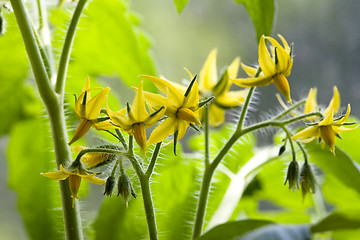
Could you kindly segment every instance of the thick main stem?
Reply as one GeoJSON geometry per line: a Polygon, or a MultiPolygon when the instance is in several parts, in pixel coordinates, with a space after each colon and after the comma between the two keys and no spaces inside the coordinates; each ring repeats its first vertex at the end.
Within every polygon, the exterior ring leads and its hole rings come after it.
{"type": "MultiPolygon", "coordinates": [[[[70,150],[66,143],[68,139],[64,114],[62,97],[56,94],[52,89],[50,83],[33,30],[32,26],[28,17],[24,4],[22,0],[11,0],[11,2],[22,36],[31,65],[37,85],[40,95],[46,107],[50,119],[53,141],[57,166],[64,165],[71,160],[70,150]]],[[[66,238],[78,240],[83,238],[82,233],[80,216],[77,203],[74,208],[72,205],[72,195],[69,186],[68,180],[64,181],[60,181],[60,192],[62,201],[65,227],[66,238]]]]}

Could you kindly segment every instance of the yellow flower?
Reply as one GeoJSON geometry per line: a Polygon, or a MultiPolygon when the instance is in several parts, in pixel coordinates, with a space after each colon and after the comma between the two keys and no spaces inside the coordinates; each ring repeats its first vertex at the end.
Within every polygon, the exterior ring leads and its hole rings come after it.
{"type": "Polygon", "coordinates": [[[258,60],[262,73],[258,76],[254,76],[257,71],[243,64],[244,69],[248,75],[253,75],[249,78],[244,78],[234,79],[233,82],[238,85],[242,87],[249,87],[267,85],[273,82],[281,93],[285,96],[287,100],[291,103],[290,89],[289,84],[286,77],[290,75],[293,63],[292,48],[288,44],[286,40],[279,33],[278,37],[281,39],[283,46],[281,46],[274,38],[262,36],[259,43],[259,56],[258,60]],[[271,50],[271,55],[268,50],[265,43],[265,39],[268,39],[272,43],[271,50]]]}
{"type": "Polygon", "coordinates": [[[157,94],[145,92],[145,97],[147,102],[152,108],[156,109],[160,106],[166,105],[166,109],[165,113],[168,117],[158,126],[154,130],[150,136],[147,145],[151,145],[160,142],[173,133],[178,133],[175,141],[179,140],[184,136],[186,131],[190,124],[196,124],[201,125],[198,112],[199,106],[199,102],[198,85],[194,78],[189,87],[185,93],[178,88],[175,87],[168,81],[157,77],[145,75],[141,75],[140,77],[146,78],[154,83],[162,92],[166,93],[167,98],[157,94]]]}
{"type": "Polygon", "coordinates": [[[82,177],[85,181],[93,183],[99,185],[105,184],[105,180],[101,179],[102,178],[95,177],[95,173],[89,174],[82,166],[80,162],[79,164],[75,164],[78,166],[71,166],[72,170],[71,171],[67,170],[61,165],[60,166],[60,170],[56,172],[52,172],[42,173],[40,174],[44,176],[56,180],[64,180],[68,178],[69,178],[69,182],[71,193],[72,191],[73,203],[73,207],[75,198],[80,198],[77,196],[80,185],[82,177]]]}
{"type": "Polygon", "coordinates": [[[89,77],[87,77],[82,93],[76,101],[75,106],[75,113],[77,118],[81,119],[81,121],[75,132],[73,137],[67,145],[70,145],[85,135],[89,130],[91,126],[95,127],[97,130],[108,129],[112,125],[106,121],[102,122],[98,122],[98,118],[100,114],[101,109],[105,101],[110,88],[105,88],[91,99],[90,93],[92,89],[90,87],[90,81],[89,77]]]}
{"type": "MultiPolygon", "coordinates": [[[[304,110],[304,114],[314,112],[319,110],[319,105],[318,107],[316,96],[317,98],[317,88],[312,88],[310,89],[305,105],[304,110]]],[[[338,90],[336,86],[334,86],[333,89],[333,96],[329,104],[325,110],[323,111],[323,115],[325,116],[329,115],[332,110],[334,111],[334,114],[336,114],[341,104],[340,95],[338,90]]],[[[316,120],[316,116],[312,117],[310,117],[307,119],[314,121],[316,120]]]]}
{"type": "Polygon", "coordinates": [[[215,99],[211,102],[210,107],[210,112],[209,121],[212,126],[217,126],[224,122],[225,110],[223,109],[236,107],[242,105],[248,92],[248,89],[244,90],[234,91],[229,91],[230,87],[232,83],[230,78],[236,78],[238,71],[240,63],[240,58],[238,57],[234,59],[234,60],[226,70],[220,80],[218,81],[216,62],[217,49],[213,49],[208,56],[200,72],[199,77],[199,89],[201,97],[206,97],[215,96],[215,99]]]}
{"type": "MultiPolygon", "coordinates": [[[[88,152],[82,156],[80,162],[81,160],[82,165],[87,169],[90,169],[101,166],[103,164],[107,163],[115,158],[115,154],[110,153],[98,152],[88,152]]],[[[80,152],[82,150],[86,149],[86,148],[79,145],[77,145],[72,148],[72,151],[76,152],[80,152]]],[[[107,148],[111,148],[113,146],[106,146],[107,148]]]]}
{"type": "Polygon", "coordinates": [[[312,141],[315,139],[319,138],[329,146],[332,153],[335,154],[335,147],[336,137],[339,133],[353,130],[353,128],[347,128],[343,127],[344,123],[348,118],[350,114],[351,108],[349,103],[345,116],[335,121],[333,117],[334,113],[334,107],[330,112],[324,119],[314,125],[308,127],[294,135],[292,139],[300,142],[307,143],[312,141]]]}
{"type": "Polygon", "coordinates": [[[117,112],[113,112],[106,103],[107,111],[112,122],[118,126],[129,134],[133,136],[143,152],[147,151],[146,150],[146,134],[145,129],[150,127],[156,123],[163,116],[165,112],[165,104],[159,107],[156,111],[151,114],[148,113],[146,109],[145,100],[143,89],[143,84],[142,80],[138,89],[131,107],[129,106],[117,112]]]}

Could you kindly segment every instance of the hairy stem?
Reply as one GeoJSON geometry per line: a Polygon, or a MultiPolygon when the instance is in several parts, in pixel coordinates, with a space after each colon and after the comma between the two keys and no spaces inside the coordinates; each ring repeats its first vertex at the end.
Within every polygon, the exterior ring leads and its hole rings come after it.
{"type": "Polygon", "coordinates": [[[56,84],[55,88],[55,92],[63,96],[67,71],[70,58],[70,54],[78,24],[83,10],[87,2],[87,0],[79,0],[71,20],[65,39],[61,55],[58,70],[56,84]]]}

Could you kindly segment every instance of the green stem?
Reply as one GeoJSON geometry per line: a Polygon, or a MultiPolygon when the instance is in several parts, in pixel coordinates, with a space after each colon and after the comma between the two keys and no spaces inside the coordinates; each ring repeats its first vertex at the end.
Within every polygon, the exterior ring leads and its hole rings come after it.
{"type": "MultiPolygon", "coordinates": [[[[62,100],[53,92],[47,74],[35,36],[23,2],[22,0],[11,0],[12,7],[14,11],[20,30],[31,65],[39,92],[48,112],[51,126],[53,141],[57,166],[64,165],[71,161],[71,157],[70,150],[67,144],[68,139],[65,120],[62,100]]],[[[73,208],[71,193],[69,186],[69,180],[59,181],[63,209],[65,229],[66,239],[83,239],[82,233],[81,222],[78,206],[76,203],[73,208]]]]}
{"type": "Polygon", "coordinates": [[[210,140],[209,123],[209,109],[208,104],[206,107],[205,105],[204,120],[204,128],[205,146],[205,165],[207,168],[210,164],[210,140]]]}
{"type": "Polygon", "coordinates": [[[243,106],[238,123],[236,131],[241,131],[246,114],[248,110],[248,107],[254,91],[255,89],[255,87],[251,87],[249,90],[248,94],[243,106]]]}
{"type": "Polygon", "coordinates": [[[76,30],[83,10],[87,2],[87,0],[79,0],[71,20],[65,39],[60,59],[57,76],[56,84],[55,88],[55,92],[63,96],[67,71],[70,58],[71,49],[73,44],[74,39],[76,30]]]}
{"type": "Polygon", "coordinates": [[[276,120],[281,118],[292,111],[293,110],[299,107],[304,104],[305,104],[306,100],[301,100],[303,101],[300,101],[295,104],[289,108],[279,114],[275,117],[272,119],[276,120]]]}
{"type": "Polygon", "coordinates": [[[284,126],[280,126],[282,125],[278,126],[283,129],[283,130],[286,134],[290,144],[291,150],[292,151],[293,161],[296,161],[296,155],[295,148],[293,142],[291,138],[292,135],[288,129],[284,126]]]}
{"type": "Polygon", "coordinates": [[[125,149],[127,150],[128,148],[128,144],[127,144],[125,139],[123,135],[119,129],[115,129],[116,132],[119,138],[119,140],[122,144],[125,149]]]}
{"type": "Polygon", "coordinates": [[[146,177],[150,178],[153,172],[154,167],[159,153],[160,151],[161,146],[162,142],[158,142],[160,143],[157,143],[152,155],[152,157],[148,167],[145,173],[146,177]]]}

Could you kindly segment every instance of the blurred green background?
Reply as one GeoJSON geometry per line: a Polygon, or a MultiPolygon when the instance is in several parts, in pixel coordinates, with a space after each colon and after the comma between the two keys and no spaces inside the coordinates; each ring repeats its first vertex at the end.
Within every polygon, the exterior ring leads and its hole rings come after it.
{"type": "MultiPolygon", "coordinates": [[[[281,34],[290,42],[294,42],[294,64],[289,81],[294,99],[299,99],[306,96],[310,87],[318,87],[318,102],[326,106],[331,98],[333,85],[337,85],[341,94],[342,106],[351,103],[353,116],[360,116],[359,94],[360,86],[360,36],[359,17],[360,2],[356,0],[339,1],[333,0],[276,0],[276,14],[272,35],[281,34]]],[[[252,22],[243,5],[231,1],[205,0],[201,1],[191,0],[181,14],[177,14],[174,3],[170,0],[129,0],[129,7],[137,13],[134,22],[140,21],[140,26],[150,40],[152,57],[155,61],[156,72],[174,81],[179,81],[188,75],[182,70],[184,66],[193,73],[197,74],[211,49],[218,47],[218,68],[230,63],[236,56],[240,56],[244,63],[253,64],[257,62],[257,49],[256,36],[252,22]]],[[[22,66],[14,65],[10,70],[0,66],[1,110],[5,109],[9,114],[3,114],[0,126],[1,131],[0,146],[0,231],[2,239],[27,239],[24,226],[16,207],[16,196],[8,186],[6,151],[9,140],[8,134],[13,125],[8,123],[9,118],[14,122],[37,114],[42,111],[34,94],[24,94],[25,90],[13,90],[20,86],[25,89],[34,83],[21,81],[12,82],[11,91],[5,88],[12,79],[8,79],[12,71],[17,71],[18,78],[27,77],[26,61],[14,58],[13,62],[22,66]],[[6,109],[11,101],[18,102],[10,109],[6,109]],[[33,102],[35,106],[28,108],[25,103],[33,102]],[[15,112],[14,106],[20,110],[15,112]]],[[[257,91],[258,105],[252,110],[258,114],[251,114],[256,119],[262,119],[279,108],[275,96],[277,89],[272,84],[268,87],[260,87],[257,91]]],[[[131,101],[131,93],[128,87],[121,86],[110,79],[119,77],[111,73],[110,66],[108,72],[99,78],[101,83],[110,84],[122,101],[131,101]]],[[[13,48],[4,49],[2,44],[0,51],[0,59],[5,62],[23,50],[19,41],[13,42],[5,34],[0,40],[0,44],[6,41],[13,43],[13,48]]],[[[63,16],[54,10],[50,16],[53,22],[58,21],[63,24],[59,16],[69,17],[71,7],[63,16]]],[[[52,29],[60,47],[64,32],[58,29],[52,29]]],[[[110,31],[103,32],[100,27],[96,32],[105,40],[110,31]]],[[[16,28],[13,21],[8,21],[8,35],[16,28]]],[[[79,91],[84,81],[80,80],[74,84],[79,91]]],[[[97,203],[97,197],[83,198],[97,203]]],[[[96,16],[96,9],[94,8],[88,15],[96,16]]],[[[95,65],[97,61],[106,61],[106,59],[93,59],[95,65]]],[[[117,12],[115,8],[109,17],[113,17],[117,12]]],[[[90,65],[82,67],[86,69],[95,69],[90,65]]],[[[114,23],[111,28],[122,27],[114,23]]],[[[88,74],[99,74],[96,70],[88,74]]],[[[109,45],[104,40],[104,48],[109,45]]],[[[100,52],[103,46],[98,46],[100,52]]],[[[70,73],[76,72],[70,68],[70,73]]],[[[91,4],[100,1],[94,0],[91,4]]],[[[82,79],[86,76],[78,76],[82,79]]]]}

